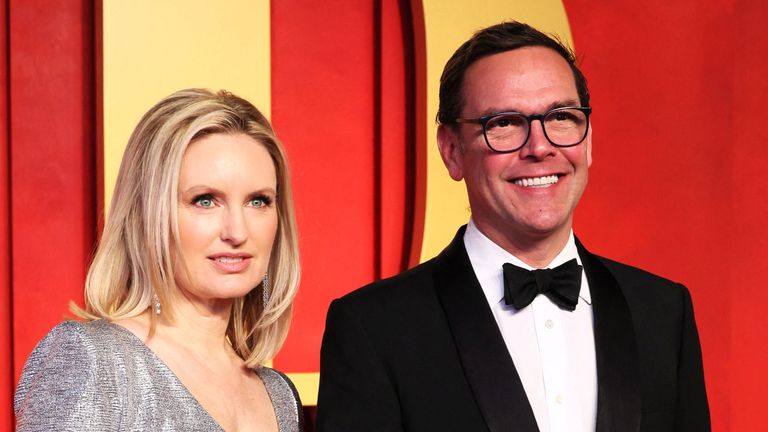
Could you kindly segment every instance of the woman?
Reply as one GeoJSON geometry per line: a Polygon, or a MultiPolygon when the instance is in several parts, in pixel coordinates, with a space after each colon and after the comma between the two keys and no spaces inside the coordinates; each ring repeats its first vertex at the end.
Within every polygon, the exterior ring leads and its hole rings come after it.
{"type": "Polygon", "coordinates": [[[286,336],[299,276],[297,238],[285,155],[269,123],[251,103],[229,93],[192,89],[177,92],[155,105],[139,122],[126,147],[102,238],[86,279],[84,310],[74,307],[72,311],[86,322],[66,321],[55,328],[36,346],[25,367],[16,392],[14,404],[19,431],[83,430],[87,431],[160,430],[199,431],[300,431],[302,407],[292,383],[282,374],[263,365],[277,353],[286,336]]]}

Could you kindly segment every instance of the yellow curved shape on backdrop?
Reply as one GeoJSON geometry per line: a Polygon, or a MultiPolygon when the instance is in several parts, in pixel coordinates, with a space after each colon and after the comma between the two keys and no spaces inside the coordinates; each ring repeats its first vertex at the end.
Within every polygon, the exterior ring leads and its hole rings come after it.
{"type": "Polygon", "coordinates": [[[214,90],[226,89],[253,102],[267,118],[271,118],[270,0],[225,0],[213,2],[206,0],[103,0],[102,12],[103,174],[105,213],[108,209],[124,148],[133,129],[143,114],[163,97],[183,88],[207,88],[214,90]]]}
{"type": "Polygon", "coordinates": [[[451,241],[458,227],[466,223],[471,215],[464,182],[454,182],[449,176],[439,155],[436,138],[437,128],[434,120],[438,107],[439,81],[444,65],[456,49],[476,31],[484,27],[506,20],[514,20],[527,23],[545,32],[556,34],[565,42],[572,45],[572,40],[564,5],[561,0],[423,0],[423,9],[425,22],[427,82],[427,159],[425,219],[420,261],[425,261],[436,255],[451,241]]]}
{"type": "MultiPolygon", "coordinates": [[[[271,118],[270,0],[229,0],[213,2],[205,0],[103,0],[103,61],[104,201],[108,207],[125,145],[133,129],[143,114],[160,99],[181,88],[202,87],[214,90],[226,89],[253,102],[267,117],[271,118]]],[[[316,405],[319,374],[315,373],[288,373],[306,405],[316,405]]]]}
{"type": "Polygon", "coordinates": [[[270,92],[270,0],[225,0],[213,2],[206,0],[104,0],[102,8],[103,73],[104,195],[105,208],[109,205],[123,150],[132,130],[146,111],[162,98],[182,88],[199,87],[215,90],[226,89],[251,101],[269,118],[271,101],[270,92]]]}

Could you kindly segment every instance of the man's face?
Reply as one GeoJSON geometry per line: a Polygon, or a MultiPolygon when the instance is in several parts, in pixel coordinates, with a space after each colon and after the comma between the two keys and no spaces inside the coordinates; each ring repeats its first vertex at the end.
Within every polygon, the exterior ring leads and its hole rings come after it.
{"type": "MultiPolygon", "coordinates": [[[[585,188],[591,163],[591,131],[581,144],[567,148],[555,147],[545,138],[540,121],[533,121],[528,141],[519,151],[504,154],[494,152],[485,144],[481,124],[441,125],[438,134],[440,152],[452,178],[465,180],[474,221],[485,234],[502,247],[510,251],[510,244],[552,238],[565,238],[570,231],[573,211],[585,188]],[[532,185],[534,179],[543,179],[545,184],[532,185]]],[[[580,105],[572,71],[566,61],[556,51],[542,47],[525,47],[482,58],[471,65],[466,71],[462,88],[464,103],[461,118],[475,118],[495,113],[514,111],[527,115],[542,114],[554,108],[580,105]]]]}

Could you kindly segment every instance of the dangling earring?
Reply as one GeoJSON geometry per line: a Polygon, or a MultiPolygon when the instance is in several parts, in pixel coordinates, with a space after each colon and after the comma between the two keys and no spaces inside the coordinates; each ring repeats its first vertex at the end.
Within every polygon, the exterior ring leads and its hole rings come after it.
{"type": "Polygon", "coordinates": [[[269,300],[270,295],[269,290],[269,278],[268,273],[265,273],[262,283],[263,304],[263,308],[266,309],[267,304],[269,300]]]}
{"type": "Polygon", "coordinates": [[[161,313],[161,305],[160,300],[156,292],[153,296],[154,310],[155,314],[159,316],[161,313]]]}

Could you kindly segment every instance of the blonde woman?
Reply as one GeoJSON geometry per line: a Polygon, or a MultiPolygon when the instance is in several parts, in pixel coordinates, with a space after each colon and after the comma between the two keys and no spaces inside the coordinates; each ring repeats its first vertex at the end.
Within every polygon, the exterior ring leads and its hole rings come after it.
{"type": "Polygon", "coordinates": [[[139,122],[126,147],[102,238],[86,280],[84,309],[72,309],[83,321],[67,321],[57,326],[40,342],[28,360],[17,389],[14,404],[19,431],[77,430],[82,431],[300,431],[301,405],[296,390],[284,374],[263,365],[277,353],[286,336],[299,276],[297,238],[285,155],[268,121],[251,103],[229,93],[192,89],[177,92],[156,104],[139,122]]]}

